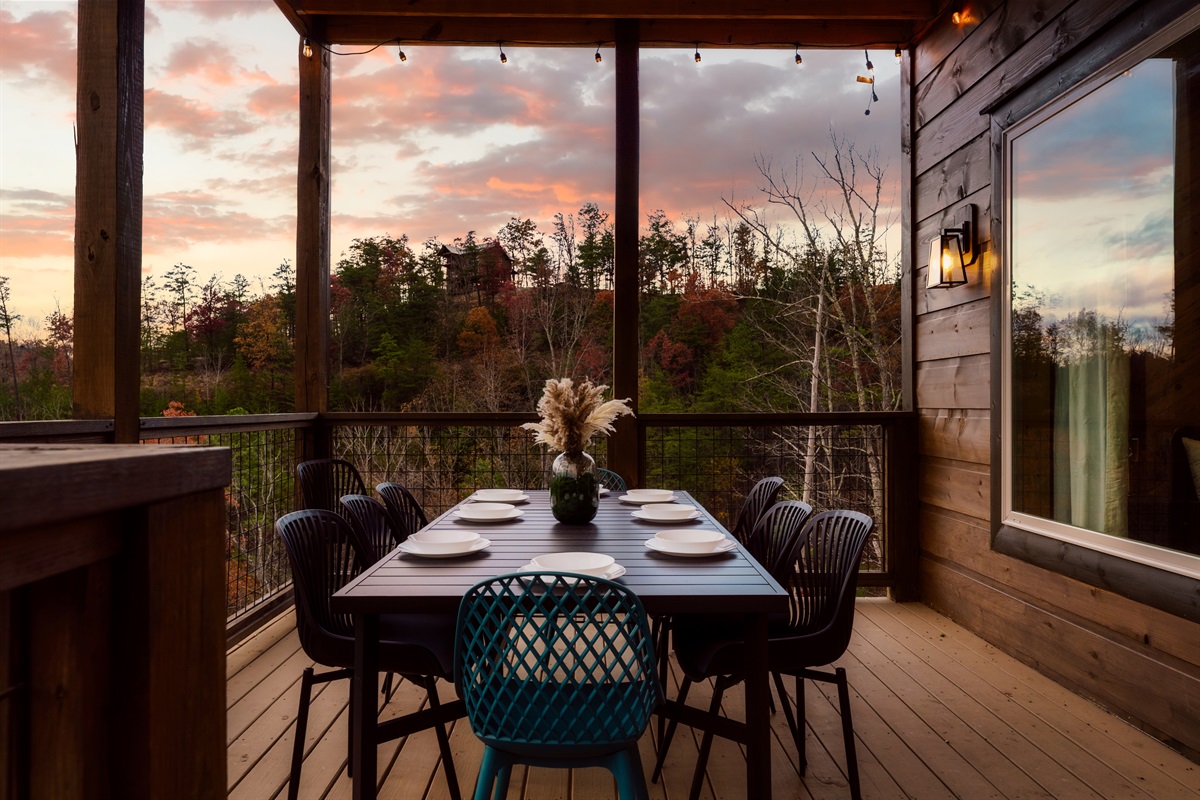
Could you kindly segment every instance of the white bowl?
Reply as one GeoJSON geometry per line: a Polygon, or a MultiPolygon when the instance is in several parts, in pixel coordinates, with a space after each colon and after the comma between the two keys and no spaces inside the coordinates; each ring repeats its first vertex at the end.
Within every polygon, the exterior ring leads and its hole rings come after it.
{"type": "Polygon", "coordinates": [[[669,490],[653,489],[632,489],[626,491],[626,495],[631,499],[646,502],[669,502],[674,496],[673,492],[669,490]]]}
{"type": "Polygon", "coordinates": [[[561,552],[541,555],[531,560],[531,564],[537,569],[542,569],[554,572],[568,572],[603,577],[610,571],[615,562],[613,557],[599,553],[583,552],[561,552]]]}
{"type": "MultiPolygon", "coordinates": [[[[475,492],[474,497],[477,501],[482,501],[492,503],[510,504],[522,501],[528,499],[527,495],[520,490],[508,489],[480,489],[475,492]]],[[[476,501],[476,506],[480,503],[476,501]]]]}
{"type": "Polygon", "coordinates": [[[480,537],[477,532],[443,529],[436,529],[432,530],[423,530],[412,534],[408,537],[408,541],[413,541],[429,552],[446,553],[465,551],[480,537]]]}
{"type": "Polygon", "coordinates": [[[654,535],[670,549],[689,552],[710,552],[726,538],[724,534],[718,531],[698,529],[677,529],[660,531],[654,535]]]}
{"type": "Polygon", "coordinates": [[[454,515],[461,519],[480,522],[491,522],[506,521],[518,518],[525,513],[508,503],[493,503],[483,502],[464,504],[454,511],[454,515]]]}
{"type": "Polygon", "coordinates": [[[632,513],[643,519],[665,521],[669,522],[686,520],[700,517],[699,513],[694,506],[683,504],[657,504],[646,506],[632,513]]]}

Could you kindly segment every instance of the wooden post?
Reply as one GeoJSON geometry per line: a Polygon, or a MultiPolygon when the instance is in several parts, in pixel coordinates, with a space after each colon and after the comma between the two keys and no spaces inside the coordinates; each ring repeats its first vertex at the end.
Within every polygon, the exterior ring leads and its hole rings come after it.
{"type": "MultiPolygon", "coordinates": [[[[640,218],[639,199],[639,29],[637,20],[619,20],[616,25],[616,121],[614,236],[614,258],[613,397],[631,399],[631,409],[638,412],[639,334],[638,228],[640,218]]],[[[631,487],[641,486],[638,450],[638,422],[628,417],[622,417],[617,422],[609,442],[608,461],[611,468],[623,476],[631,487]]]]}
{"type": "Polygon", "coordinates": [[[143,142],[144,0],[80,0],[78,8],[76,209],[74,263],[75,275],[73,416],[84,419],[113,418],[115,442],[138,442],[140,386],[140,308],[143,142]]]}
{"type": "MultiPolygon", "coordinates": [[[[330,231],[331,107],[330,52],[311,38],[311,56],[305,56],[303,42],[299,42],[299,151],[297,185],[296,323],[295,336],[295,411],[325,413],[328,409],[328,344],[329,340],[331,236],[330,231]]],[[[320,425],[306,439],[305,458],[319,457],[328,451],[320,425]]]]}

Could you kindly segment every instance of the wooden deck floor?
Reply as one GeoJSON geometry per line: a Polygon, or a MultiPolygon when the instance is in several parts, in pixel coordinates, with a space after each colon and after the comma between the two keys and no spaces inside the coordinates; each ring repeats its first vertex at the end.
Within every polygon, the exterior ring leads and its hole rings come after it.
{"type": "MultiPolygon", "coordinates": [[[[1127,798],[1141,800],[1200,798],[1200,766],[1009,657],[923,605],[860,600],[851,649],[841,663],[848,668],[864,798],[942,798],[1127,798]]],[[[303,655],[289,612],[228,653],[228,797],[251,800],[285,797],[301,671],[312,663],[303,655]]],[[[808,774],[802,778],[796,771],[794,749],[781,713],[774,720],[773,783],[777,800],[847,798],[835,694],[830,687],[808,685],[808,774]]],[[[345,776],[348,681],[315,687],[299,796],[316,800],[350,797],[350,780],[345,776]]],[[[380,797],[407,800],[443,800],[448,794],[433,733],[426,732],[380,747],[380,797]]],[[[509,798],[586,800],[615,797],[614,785],[604,770],[532,770],[514,775],[509,798]]],[[[737,745],[716,740],[703,797],[727,800],[745,797],[745,762],[737,745]]],[[[681,728],[660,784],[651,786],[651,798],[686,799],[697,745],[688,728],[681,728]]],[[[462,720],[450,735],[464,796],[470,797],[482,749],[462,720]]],[[[385,714],[408,711],[421,702],[421,694],[405,683],[385,709],[385,714]]],[[[649,735],[642,742],[642,758],[648,774],[655,752],[649,735]]],[[[738,688],[728,693],[726,712],[738,715],[742,694],[738,688]]],[[[689,702],[706,702],[698,686],[689,702]]]]}

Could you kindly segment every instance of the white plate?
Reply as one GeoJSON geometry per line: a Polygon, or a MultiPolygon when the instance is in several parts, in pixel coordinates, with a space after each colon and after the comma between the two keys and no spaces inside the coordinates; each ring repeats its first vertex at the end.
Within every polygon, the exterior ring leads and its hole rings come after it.
{"type": "Polygon", "coordinates": [[[646,505],[668,503],[674,502],[677,498],[675,494],[672,493],[667,495],[644,497],[625,494],[620,496],[619,500],[625,503],[637,505],[646,505]]]}
{"type": "Polygon", "coordinates": [[[524,503],[529,500],[529,496],[520,490],[500,489],[481,489],[476,491],[472,497],[472,501],[479,502],[511,504],[524,503]]]}
{"type": "Polygon", "coordinates": [[[609,494],[610,490],[604,486],[599,486],[599,496],[603,497],[609,494]]]}
{"type": "Polygon", "coordinates": [[[659,523],[681,523],[693,521],[701,516],[699,510],[692,508],[690,514],[673,513],[665,513],[659,510],[664,506],[648,505],[631,513],[632,516],[640,520],[659,523]]]}
{"type": "Polygon", "coordinates": [[[512,520],[523,516],[524,512],[507,504],[479,503],[475,503],[462,506],[454,512],[456,517],[474,522],[503,522],[512,520]],[[503,506],[504,510],[489,508],[482,508],[482,506],[492,506],[495,505],[503,506]]]}
{"type": "Polygon", "coordinates": [[[461,551],[451,552],[438,551],[436,552],[423,549],[420,544],[407,540],[398,546],[399,551],[407,554],[427,558],[453,558],[474,553],[486,548],[491,544],[490,540],[480,537],[470,543],[469,547],[461,551]]]}
{"type": "MultiPolygon", "coordinates": [[[[609,580],[615,580],[626,574],[626,568],[619,563],[615,563],[602,578],[609,580]]],[[[545,568],[536,566],[531,562],[520,569],[519,572],[535,572],[549,576],[558,573],[546,573],[540,572],[545,568]]],[[[587,577],[597,577],[595,576],[584,576],[587,577]]]]}
{"type": "Polygon", "coordinates": [[[677,550],[671,547],[663,540],[656,538],[650,538],[644,543],[647,548],[669,555],[684,557],[707,557],[726,553],[736,549],[737,544],[735,540],[727,537],[725,541],[714,547],[711,551],[703,552],[677,550]]]}

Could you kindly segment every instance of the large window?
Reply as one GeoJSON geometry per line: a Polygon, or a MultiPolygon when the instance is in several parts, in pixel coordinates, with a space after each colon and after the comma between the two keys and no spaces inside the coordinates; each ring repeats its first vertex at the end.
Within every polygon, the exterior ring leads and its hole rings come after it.
{"type": "Polygon", "coordinates": [[[1200,120],[1200,36],[1194,14],[1066,96],[1010,128],[1005,135],[1008,269],[1006,290],[1004,523],[1186,575],[1200,575],[1200,308],[1198,147],[1195,132],[1200,120]]]}

